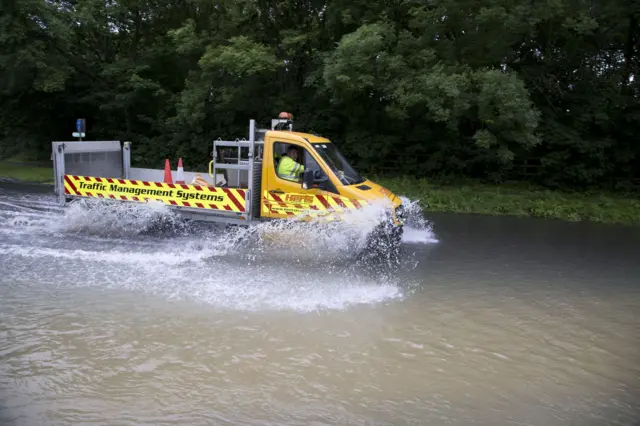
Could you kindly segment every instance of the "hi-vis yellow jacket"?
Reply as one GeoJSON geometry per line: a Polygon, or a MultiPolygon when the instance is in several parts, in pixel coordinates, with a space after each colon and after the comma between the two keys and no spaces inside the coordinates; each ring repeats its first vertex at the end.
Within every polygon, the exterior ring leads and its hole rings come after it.
{"type": "Polygon", "coordinates": [[[300,174],[304,172],[304,167],[296,162],[288,156],[284,156],[281,160],[278,166],[277,172],[280,177],[284,179],[294,181],[298,181],[300,174]]]}

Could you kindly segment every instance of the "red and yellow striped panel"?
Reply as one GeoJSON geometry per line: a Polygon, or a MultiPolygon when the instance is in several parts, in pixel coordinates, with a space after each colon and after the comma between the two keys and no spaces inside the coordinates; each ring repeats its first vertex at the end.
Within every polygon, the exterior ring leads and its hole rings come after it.
{"type": "Polygon", "coordinates": [[[284,214],[288,216],[295,216],[304,213],[313,216],[325,216],[332,212],[341,212],[361,208],[368,204],[366,200],[359,200],[335,195],[303,194],[294,193],[278,194],[268,191],[264,191],[262,202],[263,213],[284,214]]]}
{"type": "Polygon", "coordinates": [[[113,199],[138,202],[145,202],[149,200],[160,201],[168,205],[204,209],[228,211],[239,213],[244,213],[246,204],[245,197],[247,191],[239,189],[218,188],[207,186],[176,184],[107,178],[68,175],[64,175],[65,194],[76,196],[113,199]]]}

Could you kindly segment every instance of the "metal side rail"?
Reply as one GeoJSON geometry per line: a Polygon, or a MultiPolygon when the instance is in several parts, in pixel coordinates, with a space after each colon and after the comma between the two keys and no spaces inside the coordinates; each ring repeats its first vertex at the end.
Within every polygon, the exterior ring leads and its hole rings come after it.
{"type": "MultiPolygon", "coordinates": [[[[264,145],[264,140],[256,141],[256,135],[255,120],[250,120],[249,135],[249,140],[243,139],[237,139],[233,141],[214,140],[212,155],[213,159],[210,164],[209,174],[214,177],[218,169],[225,169],[237,171],[237,186],[240,187],[240,171],[247,171],[247,188],[245,200],[246,209],[243,217],[245,221],[250,221],[256,218],[252,209],[255,208],[259,209],[259,205],[252,206],[252,195],[256,189],[254,186],[254,177],[257,173],[255,169],[255,159],[256,145],[264,145]],[[238,148],[237,163],[222,163],[217,161],[217,148],[221,147],[238,148]],[[248,148],[248,160],[242,160],[242,148],[248,148]]],[[[258,193],[261,188],[257,188],[258,193]]]]}

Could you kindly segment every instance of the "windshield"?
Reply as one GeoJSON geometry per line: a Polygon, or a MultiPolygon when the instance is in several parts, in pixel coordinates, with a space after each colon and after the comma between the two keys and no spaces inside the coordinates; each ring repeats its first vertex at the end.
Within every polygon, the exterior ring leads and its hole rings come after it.
{"type": "Polygon", "coordinates": [[[365,179],[361,177],[338,150],[333,143],[314,143],[312,145],[319,154],[340,180],[345,185],[349,185],[358,184],[365,181],[365,179]]]}

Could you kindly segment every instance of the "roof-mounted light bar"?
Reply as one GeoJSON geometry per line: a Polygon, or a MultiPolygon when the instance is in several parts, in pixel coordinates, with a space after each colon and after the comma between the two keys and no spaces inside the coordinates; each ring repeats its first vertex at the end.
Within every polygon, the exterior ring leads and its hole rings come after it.
{"type": "Polygon", "coordinates": [[[273,130],[285,130],[288,128],[289,132],[293,130],[293,114],[286,112],[281,112],[278,117],[278,119],[272,119],[271,128],[273,130]]]}

